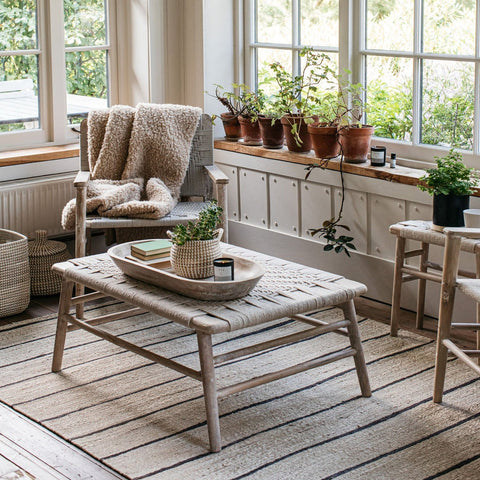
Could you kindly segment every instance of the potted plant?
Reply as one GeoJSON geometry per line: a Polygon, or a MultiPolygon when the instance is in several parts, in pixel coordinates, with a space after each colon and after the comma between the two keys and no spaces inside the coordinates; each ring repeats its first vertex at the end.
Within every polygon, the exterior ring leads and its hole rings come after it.
{"type": "Polygon", "coordinates": [[[308,124],[307,129],[311,139],[313,149],[316,157],[327,160],[337,157],[340,153],[340,145],[338,133],[338,116],[337,95],[333,93],[327,93],[322,102],[321,109],[318,113],[319,118],[319,122],[308,124]]]}
{"type": "Polygon", "coordinates": [[[272,95],[268,97],[261,91],[259,90],[256,95],[262,99],[262,103],[259,107],[258,121],[262,138],[263,147],[269,149],[276,149],[283,148],[284,142],[284,133],[280,118],[282,115],[279,99],[277,95],[272,95]]]}
{"type": "Polygon", "coordinates": [[[278,86],[279,109],[282,115],[281,120],[283,126],[288,149],[297,152],[307,152],[311,150],[311,140],[306,126],[318,119],[316,114],[323,97],[319,94],[318,87],[322,82],[327,81],[334,73],[328,64],[330,60],[326,54],[315,52],[310,47],[304,47],[300,53],[300,57],[304,59],[302,71],[300,75],[293,76],[278,62],[271,63],[270,67],[273,71],[275,80],[278,86]]]}
{"type": "Polygon", "coordinates": [[[221,256],[220,240],[223,233],[223,229],[217,227],[223,210],[215,201],[211,201],[199,214],[199,218],[195,223],[190,221],[187,225],[180,224],[175,226],[173,230],[167,232],[172,242],[170,257],[171,264],[176,274],[183,277],[195,279],[210,277],[214,274],[213,260],[221,256]]]}
{"type": "MultiPolygon", "coordinates": [[[[225,91],[225,89],[220,85],[215,85],[215,95],[207,94],[216,98],[227,110],[227,112],[221,113],[220,117],[222,121],[225,133],[225,139],[229,141],[238,141],[242,135],[239,121],[239,117],[243,112],[245,107],[239,96],[232,92],[225,91]]],[[[217,117],[217,115],[212,115],[212,123],[217,117]]]]}
{"type": "Polygon", "coordinates": [[[473,168],[469,168],[463,163],[461,153],[452,149],[443,157],[435,157],[436,165],[438,166],[426,170],[426,174],[419,178],[423,183],[417,186],[422,190],[433,196],[433,229],[441,231],[445,227],[460,227],[464,226],[463,210],[469,209],[469,197],[478,181],[478,176],[473,168]]]}
{"type": "Polygon", "coordinates": [[[342,149],[344,160],[348,163],[362,163],[367,161],[371,138],[374,131],[374,127],[370,125],[362,124],[363,115],[366,110],[366,106],[363,99],[365,90],[361,83],[352,83],[343,81],[339,77],[338,107],[339,139],[342,149]]]}
{"type": "Polygon", "coordinates": [[[258,119],[260,111],[264,108],[265,96],[262,91],[256,93],[252,91],[245,84],[233,84],[234,88],[238,88],[239,92],[237,97],[239,102],[243,104],[244,108],[239,116],[239,120],[244,144],[255,146],[262,145],[262,138],[258,119]]]}

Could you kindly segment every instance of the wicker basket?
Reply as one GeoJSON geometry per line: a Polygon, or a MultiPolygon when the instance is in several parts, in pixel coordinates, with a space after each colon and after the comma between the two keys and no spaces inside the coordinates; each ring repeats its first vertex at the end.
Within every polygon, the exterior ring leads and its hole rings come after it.
{"type": "Polygon", "coordinates": [[[59,293],[61,286],[61,277],[53,272],[51,268],[54,263],[65,261],[71,258],[66,246],[63,242],[47,240],[47,230],[37,230],[35,233],[35,240],[28,243],[28,253],[30,261],[31,291],[31,295],[36,296],[51,295],[59,293]]]}
{"type": "Polygon", "coordinates": [[[170,261],[176,275],[183,277],[194,279],[201,279],[213,276],[214,272],[213,260],[222,256],[222,252],[220,246],[220,240],[223,233],[223,229],[218,229],[216,238],[209,240],[195,240],[189,241],[182,245],[172,245],[170,253],[170,261]]]}
{"type": "Polygon", "coordinates": [[[4,317],[17,314],[23,312],[28,306],[30,299],[30,280],[27,238],[23,235],[12,231],[0,229],[0,317],[4,317]]]}

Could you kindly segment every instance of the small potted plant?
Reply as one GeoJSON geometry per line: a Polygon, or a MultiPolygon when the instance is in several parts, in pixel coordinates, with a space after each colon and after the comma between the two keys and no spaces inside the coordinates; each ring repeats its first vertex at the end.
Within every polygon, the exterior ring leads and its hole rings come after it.
{"type": "Polygon", "coordinates": [[[307,127],[311,140],[313,149],[316,157],[326,160],[337,157],[340,153],[340,145],[338,133],[338,115],[337,94],[330,92],[324,96],[321,107],[318,112],[319,122],[311,123],[307,127]]]}
{"type": "Polygon", "coordinates": [[[273,71],[275,80],[279,88],[278,96],[280,110],[282,114],[281,121],[284,127],[284,131],[288,149],[297,152],[307,152],[311,150],[311,141],[307,128],[308,124],[318,120],[317,113],[322,97],[318,90],[318,86],[323,82],[329,81],[330,77],[334,75],[334,71],[328,65],[330,59],[326,54],[315,52],[310,47],[304,47],[300,53],[300,57],[304,59],[302,73],[293,77],[280,63],[276,62],[269,65],[273,71]]]}
{"type": "Polygon", "coordinates": [[[257,95],[264,100],[259,107],[258,121],[262,138],[263,147],[269,149],[278,149],[283,148],[284,142],[284,131],[280,120],[282,113],[278,97],[274,95],[267,97],[263,92],[259,91],[257,95]]]}
{"type": "Polygon", "coordinates": [[[348,163],[362,163],[367,161],[371,138],[374,132],[374,126],[363,124],[362,121],[366,106],[363,98],[365,90],[361,83],[352,83],[343,81],[339,76],[338,112],[339,134],[339,139],[344,157],[344,160],[348,163]]]}
{"type": "MultiPolygon", "coordinates": [[[[215,95],[211,95],[206,92],[209,96],[215,97],[227,110],[227,112],[221,113],[220,117],[222,121],[225,132],[225,139],[229,141],[238,141],[242,135],[239,121],[239,117],[244,111],[245,107],[239,96],[232,92],[228,92],[220,85],[215,85],[215,95]]],[[[217,117],[216,115],[212,115],[212,123],[217,117]]]]}
{"type": "Polygon", "coordinates": [[[260,113],[264,107],[265,100],[265,96],[261,90],[256,93],[252,91],[245,84],[233,84],[233,86],[239,90],[238,98],[238,102],[242,103],[244,107],[242,112],[239,116],[239,120],[244,144],[255,146],[262,145],[262,138],[258,119],[260,113]]]}
{"type": "Polygon", "coordinates": [[[213,260],[221,256],[220,240],[223,234],[223,229],[217,227],[223,210],[215,201],[211,201],[199,214],[199,219],[195,222],[189,222],[185,225],[181,224],[175,226],[173,230],[167,232],[172,242],[170,254],[170,262],[176,274],[182,277],[197,279],[210,277],[214,274],[213,260]]]}
{"type": "Polygon", "coordinates": [[[443,157],[435,157],[436,165],[438,166],[426,170],[426,174],[419,178],[423,183],[417,186],[422,190],[433,196],[433,229],[440,231],[445,227],[460,227],[464,226],[463,210],[469,209],[469,195],[473,193],[473,188],[478,184],[478,176],[473,168],[469,168],[463,163],[461,153],[452,149],[443,157]]]}

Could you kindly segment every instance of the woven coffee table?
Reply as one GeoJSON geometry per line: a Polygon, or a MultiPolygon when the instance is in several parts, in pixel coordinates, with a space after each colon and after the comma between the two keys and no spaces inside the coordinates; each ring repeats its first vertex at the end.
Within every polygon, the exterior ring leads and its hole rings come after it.
{"type": "MultiPolygon", "coordinates": [[[[90,256],[55,264],[53,269],[63,276],[52,368],[54,372],[60,371],[67,331],[80,328],[144,357],[202,382],[205,400],[210,449],[215,452],[221,450],[221,440],[218,407],[218,398],[351,356],[353,356],[362,395],[368,397],[371,393],[361,342],[359,335],[353,299],[367,291],[363,284],[348,280],[341,276],[318,270],[241,248],[223,244],[223,253],[246,257],[264,265],[266,273],[249,295],[236,300],[223,301],[205,301],[189,298],[131,278],[123,274],[113,263],[107,254],[90,256]],[[265,375],[220,388],[216,386],[215,367],[231,360],[328,332],[334,332],[348,337],[350,345],[338,352],[323,355],[265,375]],[[97,325],[122,318],[126,318],[146,311],[159,315],[196,332],[201,370],[194,369],[124,340],[101,329],[97,325]],[[215,356],[212,347],[212,336],[218,333],[240,330],[282,318],[291,318],[305,324],[305,330],[215,356]],[[85,320],[70,312],[72,306],[77,306],[105,296],[110,296],[123,301],[131,306],[124,311],[85,320]],[[330,306],[337,306],[343,310],[344,316],[343,320],[327,323],[306,314],[330,306]],[[72,298],[74,284],[80,284],[96,291],[72,298]]],[[[319,343],[319,352],[321,347],[321,337],[319,343]]]]}

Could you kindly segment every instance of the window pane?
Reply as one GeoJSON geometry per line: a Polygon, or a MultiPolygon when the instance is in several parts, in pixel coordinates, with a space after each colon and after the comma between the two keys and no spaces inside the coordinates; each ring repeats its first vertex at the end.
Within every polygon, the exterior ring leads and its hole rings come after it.
{"type": "Polygon", "coordinates": [[[301,0],[301,45],[322,46],[338,47],[338,42],[339,32],[338,28],[339,24],[339,0],[327,0],[320,2],[317,0],[301,0]]]}
{"type": "Polygon", "coordinates": [[[279,62],[288,72],[292,72],[292,55],[291,51],[285,50],[265,49],[261,48],[257,50],[258,87],[270,95],[278,91],[278,87],[274,79],[274,75],[272,71],[269,67],[270,64],[274,62],[279,62]]]}
{"type": "Polygon", "coordinates": [[[108,103],[107,62],[107,52],[96,50],[97,51],[73,52],[66,52],[66,59],[67,102],[67,112],[70,123],[77,123],[79,118],[84,117],[90,110],[107,107],[108,103]]]}
{"type": "Polygon", "coordinates": [[[5,132],[17,130],[35,129],[39,127],[38,81],[38,60],[36,55],[24,55],[22,56],[10,56],[0,57],[0,132],[5,132]]]}
{"type": "Polygon", "coordinates": [[[106,30],[105,9],[104,0],[64,0],[64,7],[65,29],[65,44],[67,47],[80,46],[105,45],[107,41],[106,38],[106,30]]]}
{"type": "Polygon", "coordinates": [[[383,0],[367,0],[367,48],[374,49],[404,51],[413,51],[413,14],[414,0],[391,0],[387,1],[383,0]]]}
{"type": "Polygon", "coordinates": [[[257,41],[264,43],[272,43],[291,44],[292,40],[292,11],[291,0],[257,0],[257,41]]]}
{"type": "Polygon", "coordinates": [[[471,0],[424,0],[424,29],[423,36],[425,52],[439,53],[462,54],[474,55],[475,51],[475,12],[476,14],[475,2],[471,0]]]}
{"type": "Polygon", "coordinates": [[[0,50],[24,50],[37,48],[37,31],[36,0],[2,0],[0,3],[0,50]]]}
{"type": "Polygon", "coordinates": [[[474,84],[474,67],[471,63],[425,60],[423,65],[422,112],[422,143],[457,147],[471,150],[473,143],[474,84]]]}
{"type": "Polygon", "coordinates": [[[367,60],[367,123],[375,126],[375,135],[381,137],[407,141],[411,141],[412,132],[413,98],[412,88],[413,70],[413,64],[411,59],[369,56],[367,60]]]}

